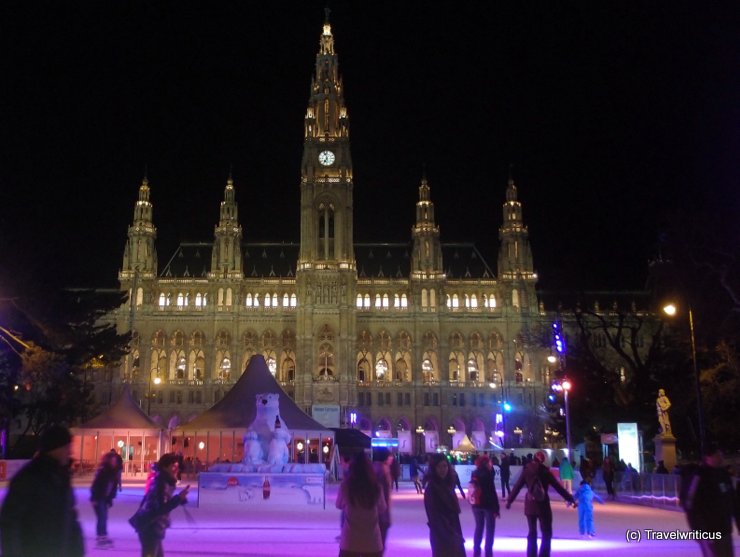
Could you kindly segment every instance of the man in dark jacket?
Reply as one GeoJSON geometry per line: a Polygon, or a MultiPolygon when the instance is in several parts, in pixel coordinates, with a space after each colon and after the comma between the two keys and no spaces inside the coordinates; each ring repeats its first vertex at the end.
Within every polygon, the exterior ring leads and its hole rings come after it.
{"type": "Polygon", "coordinates": [[[108,453],[103,456],[91,486],[91,495],[90,500],[96,515],[96,544],[98,548],[106,549],[112,547],[113,543],[108,536],[107,530],[108,510],[112,506],[118,486],[117,464],[115,458],[115,453],[108,453]]]}
{"type": "Polygon", "coordinates": [[[550,557],[552,530],[552,512],[548,492],[550,485],[570,504],[575,505],[575,501],[571,494],[560,484],[544,464],[546,456],[544,452],[538,451],[535,455],[532,462],[526,465],[511,492],[506,504],[508,510],[522,488],[526,484],[528,492],[525,498],[525,506],[524,510],[528,523],[527,550],[527,557],[537,557],[537,521],[539,520],[542,537],[539,553],[539,557],[550,557]],[[539,485],[542,489],[541,495],[537,495],[539,485]]]}
{"type": "Polygon", "coordinates": [[[486,533],[484,548],[486,557],[493,557],[493,547],[495,531],[496,519],[500,517],[500,507],[494,480],[495,474],[489,456],[481,456],[476,461],[476,467],[471,476],[471,484],[475,487],[479,497],[471,501],[475,520],[474,543],[474,557],[480,557],[484,528],[486,533]]]}
{"type": "Polygon", "coordinates": [[[732,538],[733,520],[738,521],[738,512],[736,495],[730,475],[724,467],[722,452],[713,444],[705,450],[702,464],[682,478],[682,504],[685,510],[690,529],[710,534],[708,539],[699,540],[703,556],[733,556],[732,538]]]}
{"type": "Polygon", "coordinates": [[[0,536],[2,543],[2,553],[4,557],[80,557],[85,553],[81,528],[77,516],[69,469],[72,437],[68,429],[61,426],[50,426],[40,437],[38,454],[17,473],[10,483],[7,495],[0,511],[0,536]]]}

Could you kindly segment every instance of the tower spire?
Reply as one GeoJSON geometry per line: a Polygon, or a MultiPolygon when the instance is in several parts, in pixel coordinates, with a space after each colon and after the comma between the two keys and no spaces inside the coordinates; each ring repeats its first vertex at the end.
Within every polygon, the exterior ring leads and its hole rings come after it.
{"type": "Polygon", "coordinates": [[[212,277],[239,279],[243,278],[241,249],[242,229],[238,221],[238,208],[235,198],[235,191],[231,168],[224,191],[224,199],[220,204],[220,215],[219,224],[215,227],[214,236],[214,245],[212,253],[211,272],[212,277]]]}
{"type": "Polygon", "coordinates": [[[506,200],[503,206],[503,223],[499,230],[498,280],[510,290],[509,294],[512,306],[521,309],[527,308],[532,311],[537,311],[536,302],[536,294],[534,288],[537,278],[533,265],[533,261],[530,243],[528,237],[528,230],[523,221],[522,212],[522,205],[518,198],[517,187],[511,173],[511,165],[506,192],[506,200]]]}
{"type": "Polygon", "coordinates": [[[132,224],[128,230],[128,239],[125,247],[121,275],[122,279],[131,276],[135,273],[140,273],[144,276],[155,277],[157,270],[157,258],[154,244],[156,237],[156,228],[153,223],[153,207],[150,201],[150,189],[146,172],[138,189],[138,198],[134,208],[134,212],[132,224]]]}
{"type": "Polygon", "coordinates": [[[435,224],[434,205],[431,200],[430,189],[424,170],[419,188],[419,200],[416,204],[416,222],[412,230],[413,245],[412,260],[412,277],[419,279],[426,279],[442,277],[443,270],[439,227],[435,224]]]}

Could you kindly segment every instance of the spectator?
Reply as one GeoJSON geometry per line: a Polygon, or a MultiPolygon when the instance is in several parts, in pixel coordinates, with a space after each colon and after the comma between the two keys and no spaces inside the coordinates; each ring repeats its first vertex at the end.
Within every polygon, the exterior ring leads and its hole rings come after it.
{"type": "Polygon", "coordinates": [[[615,475],[614,466],[611,461],[611,457],[607,456],[604,460],[602,464],[602,474],[605,484],[608,496],[609,499],[613,500],[616,498],[613,485],[615,475]]]}
{"type": "Polygon", "coordinates": [[[666,468],[663,460],[660,460],[655,470],[656,475],[657,474],[669,474],[669,472],[667,468],[666,468]]]}
{"type": "Polygon", "coordinates": [[[71,444],[72,436],[67,428],[60,426],[50,426],[40,435],[38,451],[32,460],[23,467],[11,481],[0,514],[0,536],[3,557],[34,557],[38,556],[77,557],[84,555],[84,545],[81,527],[78,521],[74,495],[70,479],[71,444]]]}
{"type": "Polygon", "coordinates": [[[433,557],[465,557],[466,554],[460,521],[460,506],[454,491],[455,487],[454,480],[450,473],[450,465],[443,454],[433,454],[430,459],[429,469],[426,476],[427,484],[424,494],[424,501],[430,532],[430,543],[433,557]]]}
{"type": "Polygon", "coordinates": [[[539,553],[539,557],[550,557],[552,530],[552,512],[548,493],[549,487],[553,487],[566,501],[575,505],[575,501],[572,495],[558,482],[544,463],[546,456],[544,452],[538,451],[533,460],[524,468],[507,501],[506,507],[508,510],[522,488],[526,484],[528,493],[525,498],[524,512],[528,523],[527,550],[527,557],[537,557],[537,522],[539,521],[542,537],[539,553]],[[541,500],[537,494],[537,483],[541,488],[541,500]]]}
{"type": "Polygon", "coordinates": [[[380,517],[384,515],[386,510],[386,501],[372,466],[363,452],[358,452],[352,457],[346,477],[340,486],[336,501],[336,507],[341,509],[343,518],[340,540],[340,550],[339,557],[379,557],[383,554],[384,548],[380,525],[380,517]]]}

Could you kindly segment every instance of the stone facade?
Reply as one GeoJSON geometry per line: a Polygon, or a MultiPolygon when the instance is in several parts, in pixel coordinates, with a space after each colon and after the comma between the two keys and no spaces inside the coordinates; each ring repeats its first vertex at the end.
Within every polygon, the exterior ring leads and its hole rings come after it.
{"type": "Polygon", "coordinates": [[[309,414],[313,404],[338,404],[343,425],[350,425],[350,415],[357,415],[356,427],[381,436],[416,438],[414,431],[436,432],[438,443],[449,444],[466,433],[474,439],[485,439],[497,429],[496,420],[505,400],[513,405],[506,429],[519,429],[526,445],[531,443],[543,425],[533,416],[550,385],[548,327],[554,317],[545,315],[534,290],[537,277],[515,183],[510,178],[503,203],[496,272],[473,243],[446,244],[441,241],[430,184],[422,177],[411,236],[407,243],[355,244],[353,230],[353,176],[348,115],[329,20],[323,26],[304,124],[304,148],[301,166],[299,244],[245,242],[238,219],[237,188],[229,176],[212,242],[182,243],[166,265],[159,268],[155,246],[156,234],[148,180],[142,181],[119,277],[121,289],[130,293],[129,303],[116,314],[120,331],[133,331],[132,351],[122,366],[120,380],[129,383],[144,408],[164,424],[183,423],[218,401],[236,380],[252,354],[262,354],[285,391],[309,414]]]}

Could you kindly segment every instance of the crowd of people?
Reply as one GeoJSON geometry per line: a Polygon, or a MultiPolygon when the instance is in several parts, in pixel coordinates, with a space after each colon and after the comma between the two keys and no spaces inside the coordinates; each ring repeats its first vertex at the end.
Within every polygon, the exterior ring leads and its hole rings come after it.
{"type": "MultiPolygon", "coordinates": [[[[572,491],[573,465],[568,459],[558,462],[558,476],[546,464],[546,453],[539,451],[520,459],[513,454],[478,455],[466,494],[451,458],[444,454],[429,455],[425,469],[421,462],[413,458],[408,469],[417,493],[423,495],[432,557],[465,557],[465,536],[461,525],[462,501],[468,499],[474,519],[473,544],[474,557],[492,557],[496,526],[503,505],[508,510],[525,487],[524,512],[528,528],[527,557],[549,557],[552,535],[552,511],[549,493],[550,487],[578,511],[578,532],[584,537],[596,536],[593,502],[605,503],[591,486],[596,470],[586,458],[578,464],[582,479],[577,490],[572,491]],[[511,466],[523,466],[514,486],[509,486],[511,466]],[[502,501],[498,496],[495,476],[499,475],[502,501]]],[[[0,539],[3,557],[34,557],[38,556],[83,557],[84,542],[70,477],[71,435],[67,428],[52,425],[40,436],[37,454],[12,479],[0,513],[0,539]]],[[[340,557],[383,557],[392,523],[392,499],[401,475],[401,464],[389,450],[382,448],[374,451],[372,463],[364,451],[352,455],[345,463],[345,473],[337,494],[336,507],[341,510],[340,557]]],[[[718,448],[713,445],[706,450],[701,464],[682,469],[680,501],[692,529],[723,534],[715,538],[699,540],[703,556],[732,555],[733,521],[740,531],[740,499],[718,448]]],[[[181,456],[167,452],[152,468],[140,506],[129,521],[138,534],[142,557],[164,557],[163,540],[170,523],[170,511],[187,503],[189,485],[177,492],[181,456]]],[[[108,512],[121,488],[122,459],[114,449],[102,456],[90,488],[90,501],[96,517],[96,547],[109,549],[113,544],[107,533],[108,512]]],[[[613,499],[615,464],[607,457],[600,466],[608,497],[613,499]]]]}

